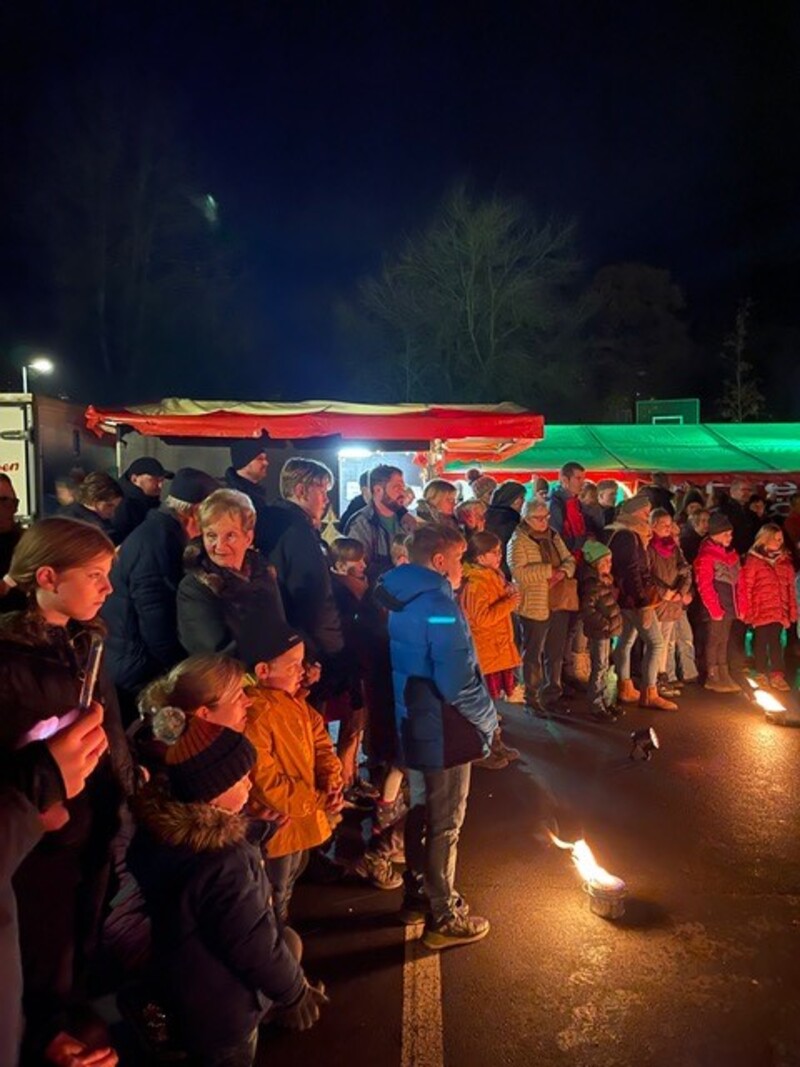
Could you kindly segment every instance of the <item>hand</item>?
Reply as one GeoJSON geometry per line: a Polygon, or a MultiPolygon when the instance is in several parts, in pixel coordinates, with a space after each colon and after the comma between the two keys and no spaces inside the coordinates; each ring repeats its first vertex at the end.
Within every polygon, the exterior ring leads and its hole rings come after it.
{"type": "Polygon", "coordinates": [[[516,585],[509,588],[506,594],[506,598],[510,601],[516,604],[520,602],[522,597],[522,592],[516,585]]]}
{"type": "Polygon", "coordinates": [[[45,1061],[60,1067],[116,1067],[118,1060],[117,1053],[110,1047],[89,1050],[86,1045],[70,1035],[61,1030],[48,1046],[45,1053],[45,1061]]]}
{"type": "Polygon", "coordinates": [[[341,786],[336,789],[327,791],[324,796],[324,811],[335,814],[342,810],[344,802],[343,790],[341,786]]]}
{"type": "Polygon", "coordinates": [[[96,767],[100,758],[108,747],[108,741],[102,726],[103,716],[103,706],[94,701],[89,711],[81,716],[71,725],[52,735],[46,742],[51,755],[59,766],[67,798],[74,797],[82,791],[86,780],[96,767]]]}
{"type": "Polygon", "coordinates": [[[273,808],[256,800],[251,796],[246,809],[247,814],[254,818],[274,823],[279,828],[285,825],[289,822],[289,818],[288,814],[280,812],[273,808]]]}
{"type": "Polygon", "coordinates": [[[554,571],[551,576],[549,580],[549,584],[551,587],[557,585],[561,581],[566,578],[566,573],[559,568],[554,571]]]}
{"type": "Polygon", "coordinates": [[[322,982],[315,986],[306,982],[305,990],[299,999],[295,1004],[281,1010],[276,1015],[276,1021],[281,1025],[289,1029],[301,1031],[309,1029],[316,1023],[319,1018],[321,1006],[330,1002],[325,993],[325,988],[322,982]]]}
{"type": "Polygon", "coordinates": [[[682,595],[682,603],[686,606],[690,605],[693,601],[693,596],[690,592],[682,595]]]}
{"type": "Polygon", "coordinates": [[[322,673],[322,668],[319,662],[309,662],[304,665],[304,670],[303,685],[310,688],[320,680],[322,673]]]}

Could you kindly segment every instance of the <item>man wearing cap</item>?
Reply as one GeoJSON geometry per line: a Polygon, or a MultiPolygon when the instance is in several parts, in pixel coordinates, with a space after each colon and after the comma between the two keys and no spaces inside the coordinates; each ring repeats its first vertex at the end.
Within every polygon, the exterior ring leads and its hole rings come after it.
{"type": "Polygon", "coordinates": [[[174,473],[165,469],[158,459],[151,457],[143,457],[134,461],[125,472],[119,482],[123,495],[123,500],[116,509],[112,521],[115,542],[121,544],[130,533],[145,520],[149,511],[159,507],[160,496],[164,481],[174,477],[174,473]]]}
{"type": "Polygon", "coordinates": [[[106,648],[107,666],[119,693],[123,717],[129,722],[136,714],[136,696],[143,686],[184,658],[185,654],[178,640],[176,603],[178,586],[183,576],[183,552],[189,540],[200,535],[195,514],[199,504],[219,487],[217,481],[205,472],[191,468],[181,468],[173,478],[168,495],[161,507],[150,511],[119,549],[110,577],[114,589],[101,611],[109,631],[106,648]]]}
{"type": "Polygon", "coordinates": [[[268,504],[265,482],[269,465],[266,450],[267,437],[263,434],[258,438],[248,438],[234,441],[230,447],[231,465],[225,472],[224,479],[226,487],[245,493],[251,500],[256,510],[256,518],[257,528],[261,513],[268,504]]]}

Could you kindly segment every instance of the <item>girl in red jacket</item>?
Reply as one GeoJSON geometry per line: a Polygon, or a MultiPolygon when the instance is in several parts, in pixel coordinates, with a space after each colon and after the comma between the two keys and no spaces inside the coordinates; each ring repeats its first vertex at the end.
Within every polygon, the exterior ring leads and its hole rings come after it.
{"type": "Polygon", "coordinates": [[[781,632],[798,619],[794,569],[785,547],[783,534],[779,526],[767,523],[759,530],[754,544],[746,558],[739,582],[739,600],[742,619],[754,628],[754,648],[756,680],[760,686],[770,685],[777,690],[788,691],[790,687],[784,674],[784,656],[781,640],[781,632]]]}
{"type": "Polygon", "coordinates": [[[719,511],[713,511],[710,517],[707,536],[702,540],[694,565],[695,582],[706,624],[706,673],[705,688],[720,693],[740,692],[740,686],[730,677],[728,651],[732,622],[740,616],[737,589],[740,567],[738,553],[732,548],[733,526],[728,517],[719,511]]]}

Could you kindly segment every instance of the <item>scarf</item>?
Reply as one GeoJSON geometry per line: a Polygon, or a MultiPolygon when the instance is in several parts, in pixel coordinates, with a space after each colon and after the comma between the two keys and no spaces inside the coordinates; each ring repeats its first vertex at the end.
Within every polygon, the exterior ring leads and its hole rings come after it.
{"type": "Polygon", "coordinates": [[[575,495],[565,498],[565,516],[562,535],[567,543],[580,541],[585,538],[587,532],[585,518],[579,499],[575,495]]]}
{"type": "Polygon", "coordinates": [[[660,537],[654,535],[651,540],[651,546],[658,555],[665,559],[670,559],[674,554],[677,546],[672,536],[660,537]]]}

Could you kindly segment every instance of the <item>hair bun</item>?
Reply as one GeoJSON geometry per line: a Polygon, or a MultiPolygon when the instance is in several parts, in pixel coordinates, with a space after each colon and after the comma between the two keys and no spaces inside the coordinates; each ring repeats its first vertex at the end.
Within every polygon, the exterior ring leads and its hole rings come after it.
{"type": "Polygon", "coordinates": [[[159,708],[150,709],[149,714],[152,732],[155,739],[169,745],[175,744],[185,731],[187,718],[184,711],[176,707],[167,706],[159,708]]]}

